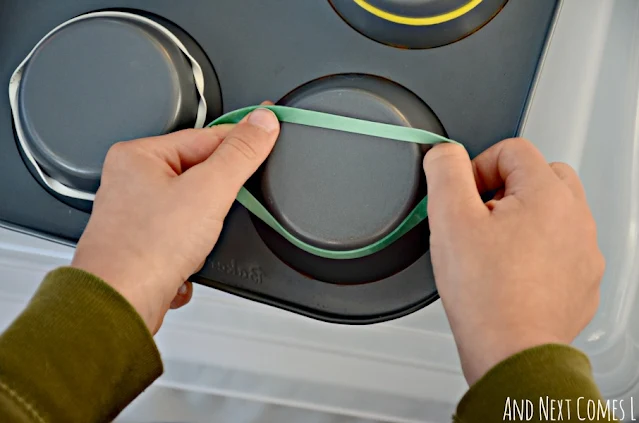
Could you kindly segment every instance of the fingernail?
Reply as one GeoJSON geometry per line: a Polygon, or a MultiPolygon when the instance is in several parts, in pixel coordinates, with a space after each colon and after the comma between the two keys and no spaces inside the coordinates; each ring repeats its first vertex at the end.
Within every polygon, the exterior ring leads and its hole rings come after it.
{"type": "Polygon", "coordinates": [[[272,132],[278,129],[279,125],[277,118],[274,113],[269,110],[260,108],[261,109],[257,109],[251,113],[248,118],[248,123],[254,126],[259,127],[268,132],[272,132]]]}
{"type": "Polygon", "coordinates": [[[179,295],[185,295],[187,292],[187,286],[188,285],[184,284],[179,287],[178,292],[179,295]]]}

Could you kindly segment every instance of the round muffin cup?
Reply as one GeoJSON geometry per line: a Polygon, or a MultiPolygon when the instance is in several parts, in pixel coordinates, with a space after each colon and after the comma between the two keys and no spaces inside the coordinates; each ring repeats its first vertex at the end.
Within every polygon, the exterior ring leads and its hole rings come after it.
{"type": "MultiPolygon", "coordinates": [[[[391,142],[385,139],[294,125],[283,124],[278,142],[266,163],[262,179],[262,191],[268,207],[281,223],[298,238],[318,247],[339,250],[350,250],[374,243],[395,229],[417,203],[420,182],[423,178],[421,167],[423,147],[416,144],[391,142]]],[[[411,92],[388,80],[367,75],[336,75],[311,82],[290,93],[278,104],[401,126],[415,126],[422,124],[436,132],[441,132],[441,126],[428,107],[411,92]]]]}
{"type": "Polygon", "coordinates": [[[474,33],[493,19],[501,10],[508,0],[329,0],[333,7],[346,23],[365,36],[378,42],[398,48],[419,49],[435,48],[456,42],[474,33]]]}
{"type": "MultiPolygon", "coordinates": [[[[127,12],[108,11],[85,14],[68,21],[51,30],[34,48],[18,67],[11,77],[9,87],[10,106],[12,111],[17,139],[24,156],[44,184],[55,193],[71,199],[93,201],[95,195],[92,187],[83,181],[81,173],[77,179],[82,187],[72,186],[77,184],[72,184],[74,175],[69,178],[60,177],[56,178],[54,174],[56,169],[51,161],[47,161],[44,155],[45,149],[31,146],[27,128],[25,128],[25,117],[21,114],[20,96],[25,69],[28,65],[29,61],[43,44],[62,29],[78,22],[95,18],[115,18],[142,25],[150,30],[156,32],[167,41],[171,43],[170,47],[178,49],[188,61],[193,74],[193,81],[197,97],[197,108],[194,127],[199,128],[203,127],[206,120],[208,106],[204,94],[204,76],[201,66],[184,45],[173,33],[162,25],[146,17],[127,12]],[[47,172],[46,168],[51,169],[51,174],[47,172]],[[36,157],[41,157],[41,164],[36,157]]],[[[182,117],[176,115],[176,121],[184,120],[184,110],[177,110],[182,117]]],[[[182,79],[179,83],[184,88],[186,80],[182,79]]]]}
{"type": "MultiPolygon", "coordinates": [[[[395,229],[426,193],[426,185],[421,166],[423,153],[429,147],[325,129],[283,124],[278,143],[261,171],[249,182],[248,187],[253,193],[261,193],[262,202],[284,227],[297,238],[316,247],[340,251],[363,247],[382,238],[395,229]]],[[[391,81],[376,76],[359,74],[341,74],[315,80],[297,88],[280,100],[277,104],[384,123],[422,129],[444,136],[446,132],[434,112],[418,97],[409,90],[391,81]]],[[[317,256],[294,246],[257,218],[252,219],[263,241],[287,265],[308,276],[321,281],[338,284],[360,284],[380,280],[406,269],[428,250],[428,223],[424,222],[381,251],[360,258],[337,260],[317,256]]]]}

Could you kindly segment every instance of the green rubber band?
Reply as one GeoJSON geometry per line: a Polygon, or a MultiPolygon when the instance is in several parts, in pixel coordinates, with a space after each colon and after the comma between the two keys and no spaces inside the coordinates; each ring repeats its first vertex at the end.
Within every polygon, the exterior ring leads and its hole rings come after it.
{"type": "MultiPolygon", "coordinates": [[[[238,123],[251,112],[259,108],[269,109],[275,114],[280,122],[296,124],[372,136],[398,141],[427,145],[443,143],[459,143],[442,136],[420,129],[385,124],[306,110],[280,106],[252,106],[230,112],[214,120],[209,126],[238,123]]],[[[285,229],[265,207],[246,188],[242,187],[237,196],[237,201],[241,204],[250,212],[269,226],[293,245],[307,252],[320,257],[339,260],[360,258],[379,252],[396,241],[426,219],[428,198],[424,197],[402,222],[390,233],[383,238],[367,246],[350,250],[330,250],[316,247],[297,238],[285,229]]]]}

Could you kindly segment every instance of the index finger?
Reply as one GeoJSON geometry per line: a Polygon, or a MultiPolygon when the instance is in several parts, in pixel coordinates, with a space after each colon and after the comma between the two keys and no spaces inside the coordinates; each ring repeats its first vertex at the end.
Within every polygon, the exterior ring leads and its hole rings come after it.
{"type": "Polygon", "coordinates": [[[207,127],[199,129],[187,129],[164,135],[124,142],[132,147],[138,147],[143,150],[154,155],[167,163],[178,176],[190,168],[208,159],[235,126],[230,124],[211,127],[207,127]]]}
{"type": "Polygon", "coordinates": [[[505,188],[504,196],[516,194],[523,189],[534,188],[544,185],[555,176],[542,154],[531,142],[522,138],[515,138],[502,141],[485,150],[473,160],[473,169],[479,193],[505,188]]]}

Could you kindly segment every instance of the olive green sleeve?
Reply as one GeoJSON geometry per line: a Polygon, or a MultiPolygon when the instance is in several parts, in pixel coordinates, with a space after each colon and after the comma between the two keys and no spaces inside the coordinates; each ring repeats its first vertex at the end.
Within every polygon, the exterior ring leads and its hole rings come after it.
{"type": "MultiPolygon", "coordinates": [[[[74,268],[60,268],[48,275],[25,310],[0,337],[0,422],[108,422],[162,373],[162,364],[151,335],[139,315],[121,295],[95,276],[74,268]]],[[[458,406],[454,421],[461,423],[518,420],[516,413],[524,409],[528,411],[529,421],[550,421],[543,413],[550,412],[552,400],[562,400],[562,421],[576,421],[587,416],[588,400],[602,400],[594,381],[587,357],[571,347],[560,345],[546,345],[524,351],[505,360],[493,368],[469,390],[458,406]]],[[[556,417],[558,405],[555,401],[553,409],[556,417]]],[[[606,417],[596,421],[609,421],[606,417]]]]}
{"type": "Polygon", "coordinates": [[[460,402],[453,420],[458,423],[476,423],[510,421],[529,421],[533,422],[552,421],[576,422],[581,421],[615,421],[611,413],[601,412],[596,417],[592,412],[592,404],[606,406],[594,381],[589,360],[583,353],[569,346],[554,344],[548,344],[526,350],[510,357],[492,368],[486,375],[473,385],[460,402]],[[591,410],[587,410],[590,402],[591,410]]]}
{"type": "Polygon", "coordinates": [[[122,296],[99,278],[75,268],[60,268],[48,274],[25,310],[0,337],[0,422],[78,422],[85,423],[110,421],[129,403],[162,373],[162,364],[151,334],[138,314],[122,296]]]}

